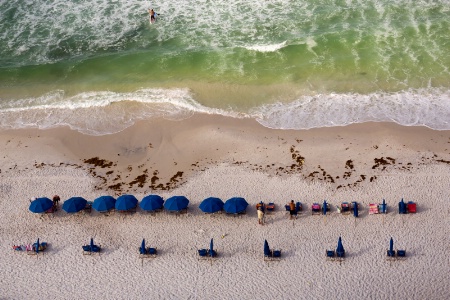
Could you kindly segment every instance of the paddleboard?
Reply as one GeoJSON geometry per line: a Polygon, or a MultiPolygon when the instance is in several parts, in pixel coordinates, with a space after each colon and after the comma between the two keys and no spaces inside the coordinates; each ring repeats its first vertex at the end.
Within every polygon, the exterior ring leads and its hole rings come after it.
{"type": "Polygon", "coordinates": [[[156,19],[154,19],[152,20],[150,16],[149,21],[149,23],[152,24],[154,24],[156,19]]]}

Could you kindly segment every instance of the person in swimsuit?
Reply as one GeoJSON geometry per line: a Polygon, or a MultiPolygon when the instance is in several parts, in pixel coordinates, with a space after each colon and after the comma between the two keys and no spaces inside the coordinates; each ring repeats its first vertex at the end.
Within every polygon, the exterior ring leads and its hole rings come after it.
{"type": "Polygon", "coordinates": [[[149,9],[150,18],[151,22],[152,22],[156,21],[155,17],[156,15],[155,11],[153,9],[149,9]]]}

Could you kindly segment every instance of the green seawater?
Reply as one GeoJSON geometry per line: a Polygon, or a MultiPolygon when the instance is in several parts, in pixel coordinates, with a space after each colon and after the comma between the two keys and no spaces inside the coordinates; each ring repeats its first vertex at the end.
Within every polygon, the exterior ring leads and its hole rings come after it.
{"type": "MultiPolygon", "coordinates": [[[[74,102],[96,93],[95,101],[103,97],[101,93],[110,92],[121,95],[120,101],[153,101],[134,94],[138,90],[167,89],[183,89],[199,105],[209,108],[248,113],[268,105],[293,103],[321,95],[368,95],[373,98],[396,94],[416,99],[425,90],[441,109],[450,107],[447,96],[450,85],[450,6],[448,1],[369,0],[349,1],[332,0],[280,1],[196,1],[195,5],[185,0],[161,3],[154,9],[161,14],[154,25],[148,22],[148,1],[69,1],[19,0],[1,2],[0,10],[0,111],[53,104],[57,101],[74,102]],[[47,94],[59,93],[57,98],[48,102],[47,94]]],[[[361,109],[361,120],[369,119],[361,109]]],[[[330,96],[323,101],[335,101],[335,96],[330,96]]],[[[351,99],[358,102],[358,96],[351,99]]]]}

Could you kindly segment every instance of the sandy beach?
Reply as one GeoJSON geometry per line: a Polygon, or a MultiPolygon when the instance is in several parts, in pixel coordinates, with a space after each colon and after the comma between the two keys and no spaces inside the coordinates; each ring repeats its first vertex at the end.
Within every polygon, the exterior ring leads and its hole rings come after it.
{"type": "Polygon", "coordinates": [[[450,298],[449,217],[450,165],[450,131],[437,131],[422,127],[405,127],[390,123],[370,123],[306,130],[282,130],[268,129],[249,119],[238,119],[199,114],[182,121],[158,119],[140,122],[117,134],[98,136],[83,135],[68,128],[12,130],[0,131],[0,232],[2,252],[0,259],[0,298],[109,299],[325,299],[445,299],[450,298]],[[31,198],[58,194],[63,201],[75,195],[91,201],[102,195],[118,196],[125,193],[133,194],[140,200],[147,194],[157,194],[166,199],[173,195],[185,195],[190,201],[188,213],[178,216],[162,212],[152,216],[139,210],[131,215],[111,214],[107,216],[97,213],[70,215],[59,209],[52,217],[41,217],[28,211],[31,198]],[[205,215],[198,207],[202,200],[211,196],[226,200],[235,196],[244,197],[249,204],[246,215],[237,217],[225,215],[205,215]],[[47,251],[37,257],[13,251],[12,245],[35,242],[37,238],[48,243],[47,251]],[[347,255],[343,263],[325,260],[325,250],[335,248],[340,235],[347,255]],[[264,227],[258,224],[255,206],[260,201],[276,203],[276,211],[267,215],[264,227]],[[360,205],[360,217],[338,214],[336,208],[342,201],[357,201],[360,205]],[[407,258],[402,261],[386,262],[386,251],[392,236],[395,248],[407,250],[407,258]],[[143,238],[160,252],[157,258],[142,260],[138,258],[138,248],[143,238]],[[304,210],[297,220],[290,220],[283,206],[291,199],[303,202],[304,210]],[[199,261],[196,248],[208,248],[211,237],[219,254],[215,261],[199,261]],[[271,247],[282,249],[282,261],[266,263],[263,259],[264,238],[271,247]],[[311,203],[326,200],[333,206],[328,216],[311,216],[311,203]],[[417,203],[417,214],[399,215],[397,206],[401,198],[417,203]],[[88,243],[91,237],[103,248],[102,254],[93,256],[83,255],[81,246],[88,243]],[[384,198],[388,205],[388,215],[368,215],[368,203],[380,203],[384,198]]]}

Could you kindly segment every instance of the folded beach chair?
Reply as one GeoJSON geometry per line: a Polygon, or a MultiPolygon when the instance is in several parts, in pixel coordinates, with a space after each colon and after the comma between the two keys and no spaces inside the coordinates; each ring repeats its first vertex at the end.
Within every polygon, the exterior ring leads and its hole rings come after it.
{"type": "Polygon", "coordinates": [[[351,205],[351,208],[353,212],[354,217],[358,217],[359,210],[359,206],[357,202],[355,201],[353,201],[351,205]]]}
{"type": "Polygon", "coordinates": [[[312,215],[316,214],[320,215],[321,213],[321,205],[318,203],[313,203],[312,207],[311,208],[312,215]]]}
{"type": "Polygon", "coordinates": [[[398,205],[399,209],[399,214],[405,214],[407,213],[407,209],[406,202],[405,204],[403,199],[404,198],[402,198],[398,205]]]}
{"type": "Polygon", "coordinates": [[[303,208],[302,207],[302,203],[300,202],[296,202],[296,212],[297,214],[302,212],[303,208]]]}

